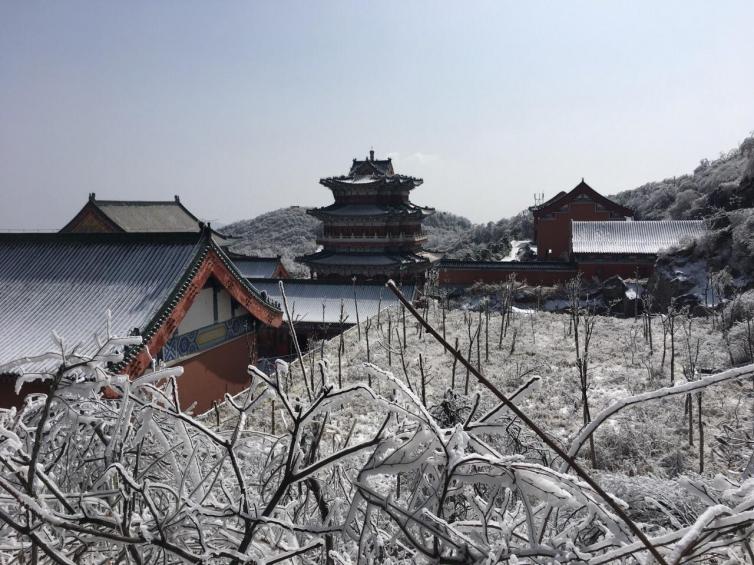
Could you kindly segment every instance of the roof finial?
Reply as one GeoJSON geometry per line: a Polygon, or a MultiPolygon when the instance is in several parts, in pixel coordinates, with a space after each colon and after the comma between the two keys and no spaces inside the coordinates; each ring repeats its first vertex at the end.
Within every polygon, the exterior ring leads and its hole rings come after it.
{"type": "Polygon", "coordinates": [[[94,192],[90,192],[92,193],[89,193],[89,201],[93,202],[94,200],[95,202],[96,194],[94,192]]]}
{"type": "Polygon", "coordinates": [[[370,149],[369,155],[370,157],[370,161],[374,161],[374,151],[373,147],[371,148],[370,149]]]}

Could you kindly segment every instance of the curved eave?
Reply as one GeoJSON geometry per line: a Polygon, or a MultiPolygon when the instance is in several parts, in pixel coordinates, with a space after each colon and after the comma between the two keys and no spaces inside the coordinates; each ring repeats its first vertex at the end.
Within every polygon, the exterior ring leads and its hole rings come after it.
{"type": "Polygon", "coordinates": [[[380,176],[369,179],[358,179],[347,176],[322,178],[319,182],[324,186],[333,190],[348,190],[371,189],[411,190],[423,184],[423,179],[401,175],[393,175],[391,176],[380,176]]]}
{"type": "Polygon", "coordinates": [[[307,214],[322,220],[324,219],[333,220],[342,220],[351,222],[363,219],[379,219],[384,220],[392,217],[411,218],[416,218],[421,219],[435,213],[435,208],[430,208],[418,207],[399,209],[386,209],[381,213],[350,214],[334,213],[334,211],[340,209],[340,206],[333,205],[326,207],[315,208],[307,210],[307,214]]]}
{"type": "Polygon", "coordinates": [[[124,370],[134,376],[146,369],[151,358],[149,353],[159,351],[165,343],[154,343],[167,340],[177,328],[184,315],[193,302],[200,289],[193,284],[203,269],[207,277],[214,275],[227,291],[241,303],[243,307],[264,324],[278,328],[282,323],[282,311],[278,305],[264,299],[260,293],[245,279],[221,249],[212,239],[210,231],[206,229],[197,245],[197,252],[186,270],[174,286],[174,290],[159,310],[142,331],[143,345],[128,347],[121,362],[113,369],[124,370]],[[178,315],[181,306],[185,306],[183,314],[178,315]],[[249,296],[250,300],[244,302],[242,295],[249,296]],[[238,286],[242,289],[239,295],[238,286]]]}
{"type": "Polygon", "coordinates": [[[352,268],[356,269],[367,268],[384,268],[417,267],[428,266],[431,262],[429,258],[419,255],[413,255],[410,260],[403,260],[399,254],[392,255],[388,254],[377,254],[373,257],[386,257],[390,259],[390,262],[371,263],[367,262],[363,263],[350,262],[345,258],[350,257],[354,257],[369,258],[370,254],[345,254],[335,253],[328,251],[320,251],[315,253],[296,257],[296,261],[302,262],[310,266],[329,268],[352,268]],[[344,262],[327,262],[328,259],[335,258],[342,257],[344,262]]]}

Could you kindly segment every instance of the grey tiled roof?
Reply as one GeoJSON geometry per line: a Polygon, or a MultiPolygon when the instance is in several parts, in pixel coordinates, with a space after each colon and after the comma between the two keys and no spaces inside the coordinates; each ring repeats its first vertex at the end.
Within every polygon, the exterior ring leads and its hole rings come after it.
{"type": "Polygon", "coordinates": [[[682,221],[572,221],[572,253],[649,254],[656,254],[661,250],[676,246],[687,240],[702,236],[706,230],[704,220],[686,220],[682,221]]]}
{"type": "Polygon", "coordinates": [[[68,345],[83,344],[83,353],[91,353],[93,334],[105,331],[107,309],[112,311],[113,333],[126,336],[134,328],[144,329],[161,309],[196,256],[200,233],[143,236],[62,234],[40,234],[21,236],[14,234],[0,235],[0,364],[25,356],[38,355],[53,347],[52,330],[65,338],[68,345]]]}
{"type": "Polygon", "coordinates": [[[419,255],[411,253],[398,254],[382,253],[337,253],[329,251],[321,251],[316,253],[304,256],[298,259],[316,265],[341,265],[345,266],[352,265],[395,266],[403,265],[420,264],[428,261],[428,259],[419,255]]]}
{"type": "MultiPolygon", "coordinates": [[[[382,284],[339,284],[307,280],[284,280],[285,290],[294,321],[300,322],[323,323],[322,305],[325,304],[324,323],[339,323],[341,299],[344,306],[344,315],[348,324],[356,324],[356,315],[354,301],[354,287],[358,304],[359,317],[362,322],[368,318],[376,315],[380,306],[381,310],[400,304],[394,294],[382,284]],[[382,300],[380,305],[380,295],[382,300]]],[[[248,281],[257,289],[282,304],[282,296],[279,289],[279,281],[258,279],[248,281]]],[[[404,284],[401,290],[408,299],[413,300],[416,286],[404,284]]]]}
{"type": "Polygon", "coordinates": [[[422,184],[422,179],[399,174],[395,174],[391,159],[383,160],[375,160],[372,152],[370,156],[363,160],[354,159],[348,174],[320,179],[320,183],[328,188],[349,187],[379,187],[383,189],[392,189],[409,190],[422,184]]]}
{"type": "Polygon", "coordinates": [[[315,208],[308,210],[307,213],[316,217],[322,216],[333,217],[386,217],[400,215],[412,215],[421,216],[430,215],[435,212],[433,208],[421,207],[411,203],[407,203],[400,205],[358,204],[339,204],[335,203],[325,207],[315,208]]]}
{"type": "Polygon", "coordinates": [[[126,232],[196,232],[200,230],[199,220],[191,214],[178,201],[94,201],[95,205],[109,218],[126,232]]]}
{"type": "MultiPolygon", "coordinates": [[[[214,251],[249,293],[259,296],[205,231],[196,233],[120,234],[0,234],[0,365],[22,357],[38,355],[50,351],[54,344],[52,331],[65,338],[68,347],[81,344],[81,354],[93,353],[93,336],[105,332],[107,309],[112,313],[112,332],[120,336],[129,335],[134,328],[148,341],[161,326],[166,317],[183,294],[209,251],[214,251]]],[[[133,349],[125,355],[128,362],[137,351],[133,349]]]]}

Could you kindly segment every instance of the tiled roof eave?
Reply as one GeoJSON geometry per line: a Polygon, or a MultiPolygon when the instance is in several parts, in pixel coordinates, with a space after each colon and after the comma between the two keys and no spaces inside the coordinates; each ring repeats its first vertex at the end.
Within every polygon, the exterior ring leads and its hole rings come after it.
{"type": "Polygon", "coordinates": [[[355,177],[346,176],[322,178],[319,182],[324,186],[331,189],[342,189],[347,190],[372,188],[391,189],[410,190],[423,184],[423,179],[401,175],[394,175],[390,176],[376,176],[365,182],[355,182],[355,177]]]}
{"type": "Polygon", "coordinates": [[[124,355],[123,361],[115,366],[114,370],[119,371],[125,369],[143,350],[167,319],[184,295],[191,281],[195,276],[199,268],[206,257],[209,250],[207,238],[202,237],[198,243],[194,258],[174,286],[174,289],[158,311],[148,323],[140,335],[143,341],[142,345],[128,347],[124,355]]]}
{"type": "Polygon", "coordinates": [[[272,314],[276,316],[282,316],[281,309],[265,300],[253,286],[243,277],[210,236],[210,231],[206,230],[198,243],[194,257],[186,270],[174,285],[174,289],[158,311],[142,331],[143,345],[127,347],[123,360],[113,368],[117,371],[122,370],[130,365],[157,333],[184,297],[188,289],[210,252],[214,252],[215,255],[234,276],[242,287],[251,294],[272,314]]]}

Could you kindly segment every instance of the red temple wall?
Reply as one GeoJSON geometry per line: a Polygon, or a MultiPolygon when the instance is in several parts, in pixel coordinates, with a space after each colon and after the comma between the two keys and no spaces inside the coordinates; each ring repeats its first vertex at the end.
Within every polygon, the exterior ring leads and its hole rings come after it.
{"type": "Polygon", "coordinates": [[[617,275],[623,278],[635,278],[638,271],[639,278],[645,278],[651,276],[654,270],[654,263],[644,262],[612,260],[603,262],[578,262],[578,269],[582,274],[585,279],[590,279],[595,278],[599,280],[604,280],[610,277],[617,275]]]}
{"type": "MultiPolygon", "coordinates": [[[[201,353],[178,364],[184,368],[184,374],[177,380],[180,399],[182,408],[186,408],[196,400],[195,414],[211,409],[213,400],[221,401],[226,393],[233,395],[245,389],[249,382],[247,367],[251,362],[250,355],[250,341],[255,339],[254,334],[247,334],[201,353]]],[[[0,377],[0,408],[8,408],[21,405],[25,396],[32,393],[45,393],[49,390],[47,384],[37,382],[24,384],[20,395],[15,394],[15,379],[8,377],[0,377]]],[[[259,343],[260,356],[286,355],[290,352],[289,339],[282,328],[265,328],[264,336],[259,343]]]]}
{"type": "Polygon", "coordinates": [[[15,394],[15,378],[10,376],[0,376],[0,408],[20,407],[23,403],[24,398],[28,395],[34,393],[47,393],[49,389],[48,384],[38,381],[25,383],[21,389],[20,394],[15,394]]]}
{"type": "Polygon", "coordinates": [[[622,220],[611,216],[610,210],[598,210],[595,203],[591,201],[586,202],[572,202],[568,204],[566,210],[553,213],[551,217],[535,217],[535,223],[536,237],[538,249],[538,258],[551,260],[566,259],[569,255],[571,235],[571,221],[587,221],[622,220]],[[547,250],[551,250],[549,256],[547,250]]]}
{"type": "Polygon", "coordinates": [[[247,366],[251,363],[249,339],[254,337],[245,335],[199,354],[179,364],[184,368],[184,374],[177,379],[181,405],[184,409],[196,401],[194,413],[201,413],[209,410],[212,406],[213,401],[221,401],[226,393],[233,395],[238,393],[247,388],[250,378],[247,372],[247,366]]]}
{"type": "Polygon", "coordinates": [[[551,286],[565,282],[576,275],[576,270],[553,270],[519,271],[514,268],[508,269],[446,269],[440,268],[438,281],[442,285],[472,285],[478,282],[486,284],[494,284],[506,282],[510,274],[515,273],[518,281],[526,280],[527,284],[535,286],[551,286]]]}

